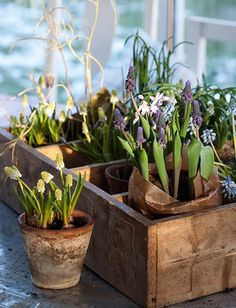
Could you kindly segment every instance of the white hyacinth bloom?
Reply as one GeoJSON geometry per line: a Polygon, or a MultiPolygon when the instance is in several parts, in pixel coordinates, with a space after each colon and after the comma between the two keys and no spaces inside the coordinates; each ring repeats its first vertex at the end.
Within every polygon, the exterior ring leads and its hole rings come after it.
{"type": "Polygon", "coordinates": [[[10,179],[15,180],[19,180],[17,179],[22,177],[22,175],[19,170],[18,170],[16,166],[11,166],[13,167],[4,167],[4,171],[10,179]]]}
{"type": "Polygon", "coordinates": [[[41,176],[43,181],[48,184],[54,177],[53,175],[48,172],[44,171],[42,173],[41,171],[41,176]]]}
{"type": "Polygon", "coordinates": [[[38,192],[43,194],[45,191],[45,184],[43,180],[41,179],[39,179],[37,183],[36,188],[38,192]]]}
{"type": "Polygon", "coordinates": [[[52,102],[48,104],[45,109],[45,112],[49,117],[52,116],[52,115],[54,112],[56,108],[56,106],[55,102],[52,102]]]}

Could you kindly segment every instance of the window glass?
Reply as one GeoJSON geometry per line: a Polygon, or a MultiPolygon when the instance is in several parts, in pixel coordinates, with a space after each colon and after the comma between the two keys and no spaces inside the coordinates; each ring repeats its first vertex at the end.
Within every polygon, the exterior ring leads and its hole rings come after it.
{"type": "MultiPolygon", "coordinates": [[[[206,76],[208,82],[217,84],[220,86],[231,86],[236,85],[236,46],[235,42],[223,42],[207,40],[206,76]]],[[[209,1],[201,0],[196,1],[194,0],[185,0],[186,10],[186,16],[201,16],[211,18],[217,18],[229,21],[229,20],[236,21],[236,0],[207,0],[209,1]]]]}

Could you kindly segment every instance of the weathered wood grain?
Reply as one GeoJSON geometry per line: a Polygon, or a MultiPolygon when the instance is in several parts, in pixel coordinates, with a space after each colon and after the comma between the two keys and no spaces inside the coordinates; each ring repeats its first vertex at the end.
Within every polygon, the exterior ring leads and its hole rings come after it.
{"type": "MultiPolygon", "coordinates": [[[[91,183],[86,182],[77,206],[92,215],[95,220],[95,226],[85,263],[90,268],[107,281],[138,304],[145,307],[161,307],[175,303],[181,302],[236,287],[236,204],[231,204],[195,213],[191,213],[155,220],[148,219],[121,202],[124,196],[112,196],[91,183]]],[[[14,162],[20,169],[24,178],[30,184],[34,183],[42,170],[46,170],[55,175],[55,180],[59,178],[54,162],[41,153],[20,142],[15,146],[14,157],[14,162]]],[[[22,210],[12,191],[12,181],[5,181],[5,176],[2,171],[4,166],[12,164],[12,154],[10,150],[0,157],[0,199],[6,202],[11,207],[18,212],[22,210]]],[[[104,167],[92,167],[85,166],[83,170],[94,169],[95,183],[99,183],[99,172],[102,176],[104,167]]],[[[5,147],[4,143],[11,140],[12,136],[3,130],[0,134],[1,151],[5,147]]],[[[74,171],[65,168],[62,173],[67,174],[72,172],[74,180],[77,176],[74,171]]],[[[80,168],[76,168],[76,172],[80,171],[80,168]]]]}
{"type": "Polygon", "coordinates": [[[126,161],[122,159],[121,160],[117,160],[108,162],[92,164],[76,168],[74,168],[71,170],[77,174],[79,173],[86,174],[86,179],[91,183],[108,192],[108,185],[107,180],[105,176],[105,169],[109,166],[114,165],[118,165],[126,161]]]}
{"type": "Polygon", "coordinates": [[[35,148],[40,152],[49,158],[55,161],[57,153],[61,153],[63,155],[64,161],[66,168],[72,168],[80,166],[87,165],[88,164],[88,160],[85,155],[74,150],[68,146],[66,145],[61,144],[57,144],[53,145],[49,145],[35,148]]]}

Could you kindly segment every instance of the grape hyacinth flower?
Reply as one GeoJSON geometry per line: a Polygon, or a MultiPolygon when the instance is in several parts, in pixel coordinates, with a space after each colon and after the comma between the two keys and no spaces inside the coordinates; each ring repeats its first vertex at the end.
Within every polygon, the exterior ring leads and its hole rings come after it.
{"type": "Polygon", "coordinates": [[[221,189],[224,196],[225,197],[229,199],[233,199],[236,198],[236,184],[232,179],[230,176],[227,176],[224,181],[221,182],[221,189]]]}
{"type": "Polygon", "coordinates": [[[216,133],[213,132],[213,129],[206,129],[202,132],[204,133],[200,136],[203,138],[203,142],[206,144],[212,143],[216,138],[216,133]]]}
{"type": "Polygon", "coordinates": [[[130,66],[128,71],[127,78],[125,82],[125,90],[131,92],[133,95],[135,88],[135,82],[134,67],[132,66],[130,66]]]}
{"type": "Polygon", "coordinates": [[[167,142],[166,139],[165,134],[165,130],[163,126],[160,126],[158,130],[158,141],[161,146],[165,149],[166,147],[167,142]]]}
{"type": "Polygon", "coordinates": [[[121,114],[119,109],[117,108],[116,107],[114,113],[114,117],[113,124],[115,129],[120,130],[124,130],[126,128],[126,124],[122,115],[121,114]]]}
{"type": "Polygon", "coordinates": [[[214,105],[212,101],[208,101],[207,103],[208,109],[207,107],[207,112],[210,116],[214,115],[215,109],[214,110],[214,105]]]}
{"type": "Polygon", "coordinates": [[[166,105],[163,112],[163,116],[166,123],[167,122],[171,119],[175,109],[176,100],[175,99],[173,100],[169,100],[166,105]]]}
{"type": "Polygon", "coordinates": [[[45,191],[45,184],[43,180],[41,179],[39,179],[37,183],[36,188],[38,192],[43,194],[45,191]]]}
{"type": "Polygon", "coordinates": [[[66,177],[66,186],[71,187],[72,187],[73,183],[73,179],[71,174],[67,174],[66,177]]]}
{"type": "Polygon", "coordinates": [[[44,171],[42,171],[41,174],[42,179],[45,183],[49,184],[47,183],[51,183],[49,182],[55,177],[53,175],[48,172],[44,171]]]}
{"type": "Polygon", "coordinates": [[[146,140],[143,135],[143,129],[142,127],[138,127],[137,133],[137,137],[136,142],[137,147],[142,148],[142,145],[145,141],[146,143],[146,140]]]}
{"type": "Polygon", "coordinates": [[[63,157],[61,153],[57,153],[56,158],[56,170],[57,168],[60,172],[65,166],[64,161],[63,162],[63,157]]]}
{"type": "Polygon", "coordinates": [[[188,79],[185,84],[185,87],[182,92],[181,95],[182,98],[184,103],[188,103],[190,102],[192,98],[192,94],[191,83],[188,79]]]}
{"type": "Polygon", "coordinates": [[[231,99],[228,106],[228,112],[229,114],[233,113],[233,115],[236,115],[236,102],[232,99],[231,99]]]}
{"type": "Polygon", "coordinates": [[[196,100],[194,100],[193,103],[193,109],[192,118],[192,122],[194,126],[200,128],[203,121],[203,120],[201,116],[201,110],[200,112],[199,102],[196,100]]]}
{"type": "Polygon", "coordinates": [[[13,180],[19,180],[17,179],[22,177],[22,175],[19,170],[18,170],[16,166],[8,167],[7,165],[5,168],[4,166],[4,171],[9,178],[13,180]]]}
{"type": "Polygon", "coordinates": [[[56,201],[61,201],[62,199],[62,192],[59,188],[55,190],[55,195],[56,201]]]}

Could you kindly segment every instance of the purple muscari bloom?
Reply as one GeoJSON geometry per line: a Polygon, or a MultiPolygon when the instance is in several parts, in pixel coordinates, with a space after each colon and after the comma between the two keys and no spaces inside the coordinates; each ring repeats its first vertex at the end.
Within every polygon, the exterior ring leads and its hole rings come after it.
{"type": "Polygon", "coordinates": [[[165,121],[165,118],[163,113],[159,108],[155,114],[155,120],[156,128],[163,127],[164,129],[166,125],[165,121]]]}
{"type": "Polygon", "coordinates": [[[181,95],[182,98],[185,103],[189,103],[191,101],[192,97],[191,87],[191,83],[188,79],[185,84],[185,87],[182,92],[181,95]]]}
{"type": "Polygon", "coordinates": [[[201,116],[201,110],[200,112],[199,102],[196,100],[193,101],[193,106],[192,121],[194,126],[200,128],[203,120],[201,116]]]}
{"type": "Polygon", "coordinates": [[[158,130],[158,141],[160,145],[164,148],[166,148],[166,144],[167,144],[165,135],[165,131],[164,127],[160,126],[158,130]]]}
{"type": "Polygon", "coordinates": [[[125,87],[126,91],[131,91],[129,92],[134,93],[135,87],[135,82],[134,67],[132,66],[130,66],[128,72],[127,78],[125,82],[125,87]]]}
{"type": "Polygon", "coordinates": [[[119,109],[117,108],[115,108],[114,114],[114,118],[113,122],[114,128],[118,130],[122,130],[126,128],[126,124],[122,115],[121,114],[119,109]]]}
{"type": "Polygon", "coordinates": [[[163,113],[160,109],[155,115],[156,127],[158,137],[158,141],[160,145],[164,148],[166,147],[166,143],[165,132],[166,123],[165,122],[165,118],[163,113]]]}
{"type": "Polygon", "coordinates": [[[141,147],[142,145],[146,140],[143,135],[143,129],[142,127],[138,127],[137,133],[137,137],[136,141],[137,147],[141,147]]]}

